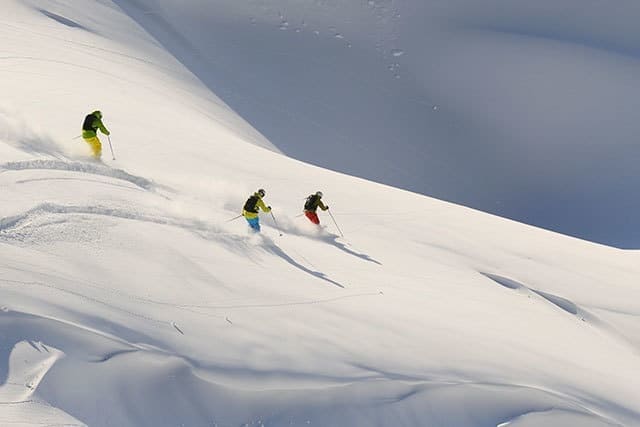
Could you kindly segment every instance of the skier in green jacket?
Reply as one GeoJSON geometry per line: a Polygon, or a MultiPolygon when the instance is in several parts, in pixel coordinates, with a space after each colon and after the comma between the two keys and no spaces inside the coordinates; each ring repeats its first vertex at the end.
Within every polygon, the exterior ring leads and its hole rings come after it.
{"type": "Polygon", "coordinates": [[[104,125],[102,121],[102,113],[98,110],[96,110],[86,116],[82,126],[82,136],[84,140],[91,148],[95,159],[101,159],[102,145],[97,135],[97,131],[98,129],[104,134],[108,136],[110,133],[104,125]]]}
{"type": "Polygon", "coordinates": [[[316,193],[308,196],[305,203],[304,208],[304,213],[307,218],[314,224],[319,225],[319,219],[316,212],[318,207],[324,211],[328,210],[330,208],[324,204],[321,199],[323,197],[323,193],[321,191],[317,191],[316,193]]]}

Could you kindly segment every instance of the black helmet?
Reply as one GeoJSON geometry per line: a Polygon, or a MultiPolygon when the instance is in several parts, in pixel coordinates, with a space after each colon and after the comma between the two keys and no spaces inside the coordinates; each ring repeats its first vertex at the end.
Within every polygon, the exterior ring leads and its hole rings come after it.
{"type": "Polygon", "coordinates": [[[323,197],[323,193],[320,191],[318,191],[314,194],[317,196],[321,198],[323,197]]]}
{"type": "Polygon", "coordinates": [[[260,189],[256,192],[261,196],[259,197],[265,197],[265,193],[266,194],[264,189],[260,189]]]}

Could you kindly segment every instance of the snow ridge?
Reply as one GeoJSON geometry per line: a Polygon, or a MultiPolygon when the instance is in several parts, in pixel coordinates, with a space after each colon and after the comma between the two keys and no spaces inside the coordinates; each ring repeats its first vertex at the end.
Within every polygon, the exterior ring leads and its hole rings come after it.
{"type": "Polygon", "coordinates": [[[0,165],[0,170],[20,171],[25,170],[56,170],[78,172],[87,174],[105,176],[129,182],[145,190],[154,190],[159,187],[148,179],[130,174],[121,169],[117,169],[101,164],[93,164],[81,162],[72,162],[57,160],[49,160],[38,159],[34,160],[9,162],[0,165]]]}

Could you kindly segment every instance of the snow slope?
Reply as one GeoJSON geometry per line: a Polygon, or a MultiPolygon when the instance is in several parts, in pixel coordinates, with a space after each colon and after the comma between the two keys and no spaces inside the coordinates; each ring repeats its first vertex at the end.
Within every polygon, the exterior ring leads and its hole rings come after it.
{"type": "Polygon", "coordinates": [[[640,127],[637,117],[640,96],[638,51],[640,8],[635,1],[543,0],[525,3],[502,0],[216,0],[115,0],[222,99],[285,153],[304,161],[458,203],[559,232],[623,248],[640,248],[640,233],[635,220],[640,214],[638,197],[640,149],[636,142],[640,127]]]}
{"type": "Polygon", "coordinates": [[[567,426],[640,425],[640,298],[638,254],[581,241],[391,187],[315,167],[286,157],[203,85],[117,5],[107,0],[5,0],[0,25],[0,160],[0,425],[183,426],[567,426]],[[85,113],[99,107],[112,134],[115,162],[105,140],[103,163],[90,162],[85,144],[75,138],[85,113]],[[263,214],[263,234],[251,235],[242,219],[232,221],[249,194],[263,186],[277,222],[263,214]],[[320,212],[325,229],[318,230],[298,215],[305,196],[321,188],[345,236],[341,238],[330,217],[320,212]]]}

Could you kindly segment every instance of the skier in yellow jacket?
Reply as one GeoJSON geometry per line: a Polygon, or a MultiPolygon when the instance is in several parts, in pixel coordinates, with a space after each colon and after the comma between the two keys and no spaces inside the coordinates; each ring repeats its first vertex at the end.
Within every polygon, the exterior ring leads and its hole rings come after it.
{"type": "Polygon", "coordinates": [[[97,135],[97,131],[98,129],[104,134],[108,136],[110,133],[104,125],[102,121],[102,114],[98,109],[86,116],[82,126],[82,136],[84,140],[91,148],[94,158],[99,160],[101,157],[102,149],[102,145],[97,135]]]}
{"type": "Polygon", "coordinates": [[[265,195],[264,189],[260,189],[247,199],[243,208],[242,215],[244,216],[252,230],[258,232],[260,231],[259,216],[259,209],[262,209],[263,212],[271,212],[271,207],[265,205],[262,199],[265,195]]]}

